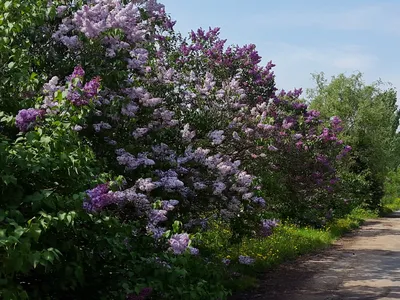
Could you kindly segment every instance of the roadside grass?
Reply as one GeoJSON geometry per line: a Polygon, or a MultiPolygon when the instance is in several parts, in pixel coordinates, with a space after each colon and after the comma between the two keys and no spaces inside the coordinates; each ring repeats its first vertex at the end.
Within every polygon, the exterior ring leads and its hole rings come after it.
{"type": "MultiPolygon", "coordinates": [[[[222,228],[218,228],[212,231],[202,238],[205,247],[219,259],[228,259],[232,262],[229,269],[231,275],[227,279],[226,286],[235,292],[247,289],[257,286],[257,275],[262,272],[276,267],[281,263],[295,259],[301,255],[315,252],[323,249],[329,246],[344,234],[358,228],[365,220],[377,218],[381,215],[378,211],[371,211],[360,208],[356,208],[348,216],[333,221],[321,229],[317,229],[310,227],[301,227],[291,224],[285,223],[275,228],[273,235],[266,238],[246,238],[238,245],[233,246],[229,244],[230,231],[222,228]],[[239,255],[248,256],[254,258],[255,262],[250,265],[244,265],[237,263],[239,255]]],[[[400,198],[388,202],[383,206],[386,214],[394,211],[400,209],[400,198]]]]}
{"type": "Polygon", "coordinates": [[[384,199],[383,202],[382,214],[386,214],[391,213],[395,211],[400,210],[400,198],[396,198],[394,199],[384,199]]]}

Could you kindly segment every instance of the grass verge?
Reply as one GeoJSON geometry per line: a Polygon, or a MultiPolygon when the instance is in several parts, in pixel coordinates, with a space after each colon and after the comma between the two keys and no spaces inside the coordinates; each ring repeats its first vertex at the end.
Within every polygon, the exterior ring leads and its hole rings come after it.
{"type": "MultiPolygon", "coordinates": [[[[230,269],[234,275],[227,281],[226,285],[235,292],[254,287],[257,285],[257,275],[261,272],[275,267],[284,262],[296,259],[298,256],[320,250],[327,247],[344,234],[359,227],[365,220],[370,219],[377,218],[381,215],[376,211],[370,211],[358,208],[353,210],[350,214],[343,218],[335,220],[322,229],[317,229],[309,227],[299,227],[292,224],[283,224],[275,228],[274,234],[267,238],[246,238],[241,244],[233,246],[229,245],[228,241],[230,236],[229,231],[221,229],[214,231],[204,240],[212,249],[208,248],[221,259],[227,259],[237,262],[240,255],[247,256],[256,259],[252,265],[231,264],[230,269]]],[[[388,213],[400,209],[400,197],[384,205],[383,212],[388,213]]]]}

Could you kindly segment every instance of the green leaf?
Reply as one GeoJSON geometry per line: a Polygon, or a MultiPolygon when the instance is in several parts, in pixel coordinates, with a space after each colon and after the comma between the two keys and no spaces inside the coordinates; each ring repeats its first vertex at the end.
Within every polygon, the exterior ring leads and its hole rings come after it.
{"type": "Polygon", "coordinates": [[[13,1],[6,1],[4,4],[4,10],[6,10],[11,6],[12,2],[13,1]]]}
{"type": "Polygon", "coordinates": [[[52,251],[45,250],[42,255],[42,258],[45,260],[51,262],[49,263],[53,263],[54,259],[54,253],[53,255],[52,251]]]}
{"type": "Polygon", "coordinates": [[[40,142],[47,145],[51,142],[51,138],[48,136],[42,136],[40,140],[40,142]]]}
{"type": "Polygon", "coordinates": [[[10,183],[15,185],[17,182],[17,178],[12,175],[5,175],[1,176],[1,177],[5,185],[9,185],[10,183]]]}
{"type": "Polygon", "coordinates": [[[59,213],[58,216],[59,220],[63,221],[65,219],[66,215],[66,213],[62,212],[64,213],[59,213]]]}
{"type": "Polygon", "coordinates": [[[32,262],[35,269],[40,262],[41,258],[41,253],[38,251],[37,251],[33,253],[32,256],[32,262]]]}
{"type": "Polygon", "coordinates": [[[43,193],[39,192],[36,192],[32,195],[26,196],[23,201],[23,202],[28,203],[35,202],[43,200],[45,196],[44,197],[43,193]]]}
{"type": "Polygon", "coordinates": [[[72,221],[72,217],[69,213],[66,217],[68,223],[69,225],[72,221]]]}
{"type": "Polygon", "coordinates": [[[22,227],[19,227],[14,230],[14,235],[16,238],[20,238],[26,231],[26,229],[22,227]]]}
{"type": "Polygon", "coordinates": [[[37,138],[37,133],[35,131],[31,131],[26,134],[26,138],[28,143],[33,143],[31,142],[37,138]]]}
{"type": "Polygon", "coordinates": [[[74,274],[79,283],[81,283],[81,285],[84,281],[84,276],[82,267],[78,266],[76,266],[74,272],[74,274]]]}

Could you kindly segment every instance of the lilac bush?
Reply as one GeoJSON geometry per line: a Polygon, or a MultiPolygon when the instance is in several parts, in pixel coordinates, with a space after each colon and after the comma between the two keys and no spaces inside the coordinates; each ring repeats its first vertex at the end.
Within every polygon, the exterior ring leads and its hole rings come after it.
{"type": "MultiPolygon", "coordinates": [[[[280,172],[282,168],[276,158],[288,155],[303,162],[308,174],[301,174],[297,168],[286,170],[286,184],[307,198],[321,188],[329,192],[337,179],[331,161],[331,154],[319,153],[321,143],[327,144],[321,151],[335,151],[338,159],[345,155],[348,148],[338,151],[341,146],[334,136],[340,127],[340,119],[332,119],[332,129],[321,127],[317,111],[307,111],[306,105],[298,101],[301,91],[275,93],[272,63],[259,67],[261,59],[253,45],[225,47],[225,41],[220,39],[218,28],[192,32],[189,40],[180,38],[173,31],[173,22],[165,13],[163,6],[154,1],[122,3],[97,0],[83,6],[70,15],[66,15],[53,38],[68,48],[74,48],[77,58],[92,43],[98,43],[104,51],[101,55],[102,65],[112,64],[118,56],[119,77],[115,79],[103,72],[95,74],[96,67],[86,71],[79,64],[66,80],[66,87],[59,86],[58,92],[66,92],[66,102],[57,104],[56,80],[52,79],[43,89],[50,92],[41,106],[57,114],[69,102],[76,107],[81,107],[92,124],[74,124],[74,129],[94,142],[96,153],[106,158],[107,166],[125,175],[127,183],[123,188],[87,198],[84,207],[90,211],[99,211],[113,204],[120,209],[129,205],[129,218],[146,217],[145,227],[152,232],[164,231],[164,223],[171,225],[175,218],[182,220],[187,230],[197,221],[215,215],[229,222],[234,219],[254,219],[254,225],[258,222],[255,211],[263,209],[266,203],[261,194],[269,195],[268,191],[253,187],[257,178],[245,170],[250,169],[257,174],[280,172]],[[169,206],[168,210],[160,210],[157,200],[168,201],[175,198],[178,204],[169,206]],[[84,83],[86,73],[92,74],[93,79],[84,83]],[[100,91],[100,76],[103,86],[100,91]]],[[[290,158],[287,163],[294,164],[290,158]]]]}
{"type": "MultiPolygon", "coordinates": [[[[140,253],[146,262],[163,252],[164,257],[200,259],[202,253],[192,241],[192,237],[209,229],[209,223],[218,222],[232,233],[232,241],[237,241],[257,230],[264,237],[271,235],[278,224],[277,220],[264,220],[265,211],[311,223],[336,207],[340,182],[337,169],[351,149],[335,136],[342,130],[340,119],[322,120],[318,111],[310,110],[300,98],[302,89],[287,92],[275,90],[272,61],[263,67],[255,45],[225,46],[226,41],[219,38],[219,28],[193,31],[188,38],[183,38],[173,30],[174,21],[166,15],[163,5],[154,0],[145,1],[95,0],[85,2],[83,6],[59,6],[56,11],[61,22],[52,36],[52,41],[65,50],[75,67],[70,69],[70,75],[56,74],[43,86],[42,95],[37,98],[37,108],[22,109],[16,117],[16,125],[22,133],[37,126],[46,132],[61,123],[78,139],[77,148],[83,145],[91,148],[98,162],[98,172],[105,172],[86,191],[82,207],[92,218],[111,216],[123,224],[132,224],[132,241],[125,238],[124,249],[131,249],[136,240],[145,241],[140,253]]],[[[250,265],[256,260],[247,256],[239,256],[239,263],[250,265]]],[[[231,260],[225,259],[222,263],[229,265],[231,260]]],[[[131,298],[140,296],[129,294],[131,298]]]]}
{"type": "MultiPolygon", "coordinates": [[[[243,209],[253,212],[262,201],[252,195],[251,188],[254,177],[240,168],[240,159],[233,160],[229,153],[221,153],[205,146],[214,146],[221,143],[223,139],[222,130],[207,133],[208,141],[196,136],[195,126],[181,122],[187,113],[184,107],[178,107],[167,98],[158,95],[172,84],[168,71],[161,79],[155,65],[164,66],[169,62],[164,59],[168,53],[163,54],[161,49],[154,53],[150,51],[151,47],[162,46],[163,37],[155,33],[151,40],[143,38],[144,32],[154,32],[155,27],[165,31],[170,30],[168,19],[163,13],[162,7],[150,1],[145,4],[146,9],[154,9],[150,13],[151,19],[141,20],[147,25],[127,26],[125,22],[138,22],[142,16],[139,11],[132,3],[123,8],[115,3],[97,1],[80,9],[71,17],[66,17],[54,38],[69,47],[69,43],[63,42],[68,35],[78,35],[82,41],[86,38],[103,43],[104,47],[114,47],[112,51],[128,55],[126,62],[126,80],[117,83],[118,88],[109,89],[107,85],[111,80],[101,75],[103,87],[100,91],[100,78],[97,73],[93,79],[85,83],[85,77],[88,72],[78,65],[70,76],[65,79],[65,86],[57,86],[59,80],[53,79],[45,86],[46,98],[41,105],[53,115],[65,118],[67,111],[80,110],[93,120],[93,124],[73,124],[73,129],[93,140],[97,145],[94,151],[104,151],[110,167],[123,172],[127,182],[124,187],[112,191],[107,188],[108,184],[100,185],[89,192],[83,207],[91,212],[98,212],[110,206],[117,207],[120,211],[126,205],[134,209],[129,209],[130,218],[140,217],[148,219],[143,225],[155,236],[160,237],[160,232],[164,232],[167,215],[174,214],[169,222],[170,226],[176,216],[183,221],[186,229],[191,230],[190,225],[209,214],[221,217],[228,221],[244,213],[243,209]],[[124,31],[119,41],[111,40],[107,32],[112,29],[124,31]],[[92,19],[92,15],[102,12],[104,18],[111,21],[102,22],[92,19]],[[157,207],[161,195],[162,205],[168,209],[157,207]],[[65,93],[65,98],[60,98],[60,93],[65,93]],[[132,147],[132,142],[140,143],[132,147]],[[120,20],[121,14],[127,16],[120,20]]],[[[73,47],[83,51],[85,42],[73,47]]],[[[184,78],[184,74],[174,85],[179,86],[184,78]]],[[[109,55],[105,55],[105,60],[110,59],[109,55]]]]}

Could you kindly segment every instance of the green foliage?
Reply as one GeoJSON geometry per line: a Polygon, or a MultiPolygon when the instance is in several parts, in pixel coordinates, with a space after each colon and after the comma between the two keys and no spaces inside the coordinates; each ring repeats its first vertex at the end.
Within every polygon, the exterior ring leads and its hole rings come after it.
{"type": "MultiPolygon", "coordinates": [[[[56,43],[51,38],[52,30],[56,28],[61,22],[61,18],[56,18],[55,5],[49,6],[48,0],[27,0],[23,1],[15,0],[0,0],[0,7],[0,111],[12,112],[14,114],[20,109],[31,105],[35,96],[43,84],[55,74],[66,76],[69,71],[73,66],[70,57],[70,53],[56,43]]],[[[60,3],[66,1],[57,1],[60,3]]]]}
{"type": "Polygon", "coordinates": [[[397,168],[399,169],[389,172],[388,174],[385,181],[384,188],[385,193],[383,198],[381,202],[382,202],[382,211],[383,213],[387,213],[399,210],[400,208],[400,168],[397,168]]]}
{"type": "Polygon", "coordinates": [[[360,73],[347,77],[342,74],[332,78],[329,83],[322,73],[313,75],[316,84],[315,88],[308,91],[308,96],[311,102],[311,107],[320,111],[326,118],[335,115],[340,117],[343,122],[343,130],[340,137],[353,148],[352,153],[353,162],[348,165],[348,171],[363,176],[369,185],[368,194],[364,201],[371,208],[378,207],[384,192],[383,186],[386,175],[390,170],[394,170],[399,164],[399,158],[398,154],[400,150],[396,130],[399,125],[400,113],[396,104],[396,92],[393,88],[386,89],[382,88],[382,82],[377,82],[370,85],[365,84],[360,73]]]}
{"type": "MultiPolygon", "coordinates": [[[[359,225],[363,219],[376,215],[357,208],[365,202],[375,205],[383,192],[383,182],[386,177],[383,205],[389,209],[399,209],[400,171],[387,172],[398,166],[400,160],[395,154],[400,148],[400,138],[395,132],[399,119],[395,106],[396,96],[393,90],[381,91],[377,85],[364,86],[359,75],[348,78],[341,75],[328,85],[322,75],[316,78],[318,87],[314,92],[312,105],[321,110],[326,117],[336,113],[345,121],[344,140],[354,146],[353,161],[346,167],[340,165],[341,191],[337,199],[330,199],[328,194],[301,187],[293,179],[300,173],[304,175],[304,160],[314,161],[313,151],[304,152],[303,156],[296,156],[295,152],[284,152],[290,156],[268,154],[267,162],[281,165],[280,171],[272,171],[259,164],[261,182],[266,190],[256,192],[269,198],[266,209],[260,214],[254,210],[243,212],[229,223],[208,217],[219,209],[216,204],[213,211],[194,210],[191,202],[181,204],[185,209],[176,213],[183,220],[192,218],[192,211],[199,217],[211,219],[211,230],[200,231],[193,239],[193,246],[200,248],[201,256],[185,254],[179,256],[167,251],[168,245],[161,245],[147,235],[141,219],[131,217],[129,210],[113,218],[107,212],[91,215],[81,208],[87,195],[84,191],[106,181],[121,185],[126,179],[119,175],[122,168],[114,159],[114,150],[103,143],[103,138],[113,138],[106,133],[95,138],[90,125],[79,132],[73,130],[74,126],[99,120],[92,106],[78,107],[68,104],[65,92],[57,92],[56,99],[63,104],[61,114],[46,116],[45,122],[25,133],[17,132],[15,115],[21,108],[38,107],[43,100],[40,95],[43,83],[53,76],[65,77],[77,63],[82,63],[89,77],[104,73],[102,81],[109,89],[120,87],[120,83],[127,78],[126,61],[120,58],[108,59],[96,55],[105,49],[99,41],[88,41],[84,53],[71,51],[51,40],[51,34],[61,22],[53,6],[48,8],[48,0],[0,1],[0,136],[0,299],[126,299],[126,295],[137,295],[143,288],[153,287],[153,299],[226,299],[235,285],[243,288],[255,283],[255,271],[273,267],[284,261],[326,246],[344,232],[359,225]],[[254,224],[260,219],[281,216],[302,218],[308,222],[320,225],[323,212],[318,205],[333,209],[333,221],[319,229],[294,225],[287,221],[276,228],[273,235],[267,238],[258,238],[254,224]],[[256,258],[255,264],[251,267],[236,263],[240,254],[256,258]],[[233,259],[229,267],[221,263],[222,258],[233,259]]],[[[178,118],[197,126],[199,136],[205,140],[209,131],[221,123],[227,123],[229,110],[194,111],[178,118]]],[[[128,117],[125,121],[116,122],[117,132],[128,150],[141,146],[129,142],[132,131],[141,122],[149,122],[128,117]]],[[[256,101],[256,96],[269,98],[273,90],[273,80],[266,85],[256,85],[254,91],[249,92],[250,101],[256,101]]],[[[221,67],[215,71],[220,80],[232,77],[241,68],[239,59],[231,70],[221,67]]],[[[151,82],[148,88],[155,97],[173,93],[175,86],[158,87],[151,82]]],[[[171,128],[154,137],[158,142],[174,140],[181,133],[171,128]]],[[[183,223],[173,221],[167,235],[180,232],[183,223]]],[[[120,101],[106,113],[119,112],[124,104],[120,101]]],[[[199,74],[208,71],[208,61],[201,61],[199,74]]],[[[182,99],[172,97],[168,105],[177,106],[182,99]]],[[[309,145],[328,154],[327,146],[309,145]]],[[[257,162],[251,158],[246,167],[255,169],[257,162]]],[[[141,171],[137,171],[140,176],[152,176],[141,171]]],[[[155,201],[154,206],[161,207],[161,201],[155,201]]],[[[149,54],[159,49],[149,47],[149,54]]],[[[251,80],[250,74],[243,81],[251,80]]],[[[197,200],[202,196],[198,191],[197,200]]]]}

